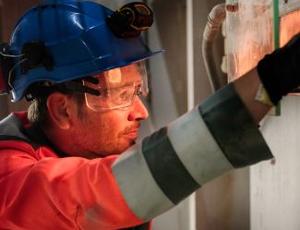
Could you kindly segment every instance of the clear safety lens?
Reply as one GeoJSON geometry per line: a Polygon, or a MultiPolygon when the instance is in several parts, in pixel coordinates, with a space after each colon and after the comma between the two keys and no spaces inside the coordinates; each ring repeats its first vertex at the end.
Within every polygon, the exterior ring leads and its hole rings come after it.
{"type": "Polygon", "coordinates": [[[96,84],[86,80],[83,81],[84,86],[98,91],[99,95],[97,96],[89,93],[85,93],[85,98],[87,106],[91,109],[95,111],[99,111],[123,108],[130,106],[134,101],[136,96],[146,96],[148,93],[147,74],[144,62],[141,62],[133,64],[127,66],[113,69],[104,72],[93,77],[98,78],[98,83],[96,84]]]}

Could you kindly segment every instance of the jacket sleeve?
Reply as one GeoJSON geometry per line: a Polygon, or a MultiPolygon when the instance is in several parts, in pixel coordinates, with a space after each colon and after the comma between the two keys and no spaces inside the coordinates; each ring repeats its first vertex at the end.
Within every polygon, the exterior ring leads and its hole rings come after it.
{"type": "Polygon", "coordinates": [[[121,156],[113,165],[113,172],[120,188],[129,206],[140,219],[148,220],[171,208],[207,182],[232,169],[250,165],[273,157],[264,139],[246,108],[237,94],[232,84],[229,84],[194,109],[152,135],[144,139],[140,145],[134,147],[121,156]]]}
{"type": "MultiPolygon", "coordinates": [[[[0,187],[6,186],[0,192],[0,197],[4,197],[3,205],[11,212],[26,213],[42,224],[43,218],[51,218],[59,216],[62,225],[77,225],[85,229],[117,229],[140,224],[149,220],[172,207],[207,182],[232,169],[252,164],[272,157],[271,153],[259,131],[235,91],[232,85],[228,85],[222,90],[194,109],[177,120],[146,138],[139,144],[133,146],[120,156],[112,156],[101,159],[89,160],[81,158],[71,157],[58,159],[54,158],[49,158],[34,162],[30,159],[21,159],[25,157],[22,153],[14,154],[19,161],[24,160],[24,165],[11,172],[1,175],[0,187]],[[45,213],[50,213],[47,217],[45,213]]],[[[8,164],[15,164],[12,158],[8,164]]],[[[10,155],[0,153],[0,157],[10,155]]],[[[20,214],[17,218],[23,218],[20,214]]]]}

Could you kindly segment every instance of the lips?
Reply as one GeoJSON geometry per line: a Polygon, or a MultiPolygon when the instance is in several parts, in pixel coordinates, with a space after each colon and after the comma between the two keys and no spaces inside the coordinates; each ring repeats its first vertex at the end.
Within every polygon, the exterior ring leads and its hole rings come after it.
{"type": "Polygon", "coordinates": [[[138,135],[138,130],[136,129],[134,130],[129,131],[125,133],[123,134],[131,139],[137,139],[138,135]]]}
{"type": "Polygon", "coordinates": [[[123,131],[120,135],[131,140],[134,141],[138,138],[139,129],[140,125],[141,124],[137,123],[130,126],[127,126],[123,131]]]}
{"type": "Polygon", "coordinates": [[[139,132],[138,134],[138,128],[133,128],[135,129],[126,130],[124,133],[125,137],[126,137],[132,140],[136,140],[138,137],[139,132]]]}

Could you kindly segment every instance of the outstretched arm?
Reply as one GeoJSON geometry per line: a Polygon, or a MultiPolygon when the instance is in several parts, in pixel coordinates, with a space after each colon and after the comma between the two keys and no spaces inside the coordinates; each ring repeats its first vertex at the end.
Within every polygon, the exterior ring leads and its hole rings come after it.
{"type": "Polygon", "coordinates": [[[133,147],[121,156],[113,165],[112,170],[122,193],[131,210],[142,220],[149,220],[172,207],[207,182],[233,169],[253,164],[273,157],[257,126],[258,122],[268,111],[272,107],[255,100],[260,83],[260,79],[254,69],[208,98],[189,112],[150,136],[144,139],[142,143],[133,147]]]}
{"type": "Polygon", "coordinates": [[[253,164],[273,157],[257,126],[259,122],[274,104],[275,105],[289,92],[300,85],[300,69],[298,63],[300,59],[300,35],[297,35],[285,46],[264,57],[255,68],[217,92],[191,111],[150,136],[144,139],[141,145],[134,146],[113,163],[112,169],[118,185],[130,209],[142,220],[148,220],[172,207],[205,183],[232,169],[253,164]],[[261,86],[264,90],[269,100],[263,102],[255,99],[261,86]]]}

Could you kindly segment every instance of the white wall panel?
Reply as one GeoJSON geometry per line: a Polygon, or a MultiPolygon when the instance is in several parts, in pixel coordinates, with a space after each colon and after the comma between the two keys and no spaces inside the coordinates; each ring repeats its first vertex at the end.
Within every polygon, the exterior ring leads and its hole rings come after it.
{"type": "Polygon", "coordinates": [[[300,184],[299,182],[300,168],[300,97],[292,96],[287,96],[281,104],[281,116],[268,116],[264,121],[261,128],[267,141],[268,142],[275,157],[275,163],[270,161],[253,166],[250,171],[251,191],[251,230],[300,230],[300,220],[299,216],[300,210],[300,184]]]}

